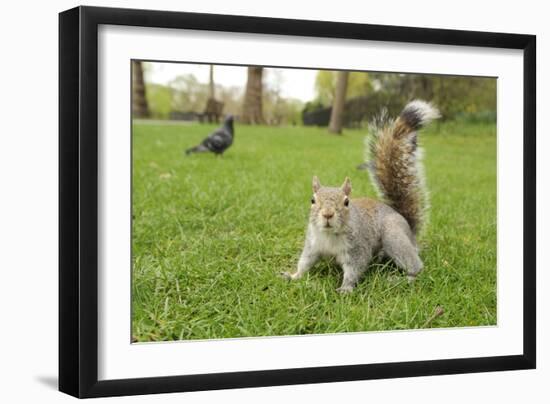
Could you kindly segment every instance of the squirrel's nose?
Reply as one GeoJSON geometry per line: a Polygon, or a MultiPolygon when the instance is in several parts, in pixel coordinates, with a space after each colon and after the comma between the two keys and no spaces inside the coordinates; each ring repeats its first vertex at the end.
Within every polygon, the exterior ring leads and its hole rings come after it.
{"type": "Polygon", "coordinates": [[[322,214],[324,218],[329,219],[330,219],[334,216],[334,212],[323,212],[323,214],[322,214]]]}

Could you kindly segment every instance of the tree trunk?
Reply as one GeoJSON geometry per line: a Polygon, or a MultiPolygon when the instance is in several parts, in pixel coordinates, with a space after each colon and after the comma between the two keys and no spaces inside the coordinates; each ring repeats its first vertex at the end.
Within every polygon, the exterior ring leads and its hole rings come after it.
{"type": "Polygon", "coordinates": [[[132,112],[134,117],[141,118],[146,118],[150,116],[146,95],[142,62],[138,61],[132,61],[132,112]]]}
{"type": "Polygon", "coordinates": [[[343,115],[346,97],[347,87],[348,82],[349,72],[345,71],[339,71],[337,74],[337,80],[334,99],[333,102],[329,127],[329,132],[336,134],[341,134],[343,121],[343,115]]]}
{"type": "Polygon", "coordinates": [[[211,99],[215,99],[215,93],[214,74],[214,66],[212,65],[210,65],[209,80],[209,98],[211,99]]]}
{"type": "Polygon", "coordinates": [[[264,122],[262,107],[262,79],[263,67],[248,67],[248,76],[243,107],[243,113],[240,121],[246,124],[263,124],[264,122]]]}
{"type": "Polygon", "coordinates": [[[215,94],[214,71],[214,66],[210,64],[209,79],[209,84],[208,97],[204,114],[206,115],[206,118],[209,123],[218,123],[222,113],[223,104],[219,102],[215,99],[215,94]]]}

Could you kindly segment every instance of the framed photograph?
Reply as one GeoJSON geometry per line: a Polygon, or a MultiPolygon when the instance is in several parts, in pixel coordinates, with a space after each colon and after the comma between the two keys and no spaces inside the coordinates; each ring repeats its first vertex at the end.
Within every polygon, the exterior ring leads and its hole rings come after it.
{"type": "Polygon", "coordinates": [[[143,10],[79,7],[59,14],[60,255],[59,280],[59,390],[79,398],[527,369],[536,367],[535,308],[535,82],[536,38],[526,35],[143,10]]]}

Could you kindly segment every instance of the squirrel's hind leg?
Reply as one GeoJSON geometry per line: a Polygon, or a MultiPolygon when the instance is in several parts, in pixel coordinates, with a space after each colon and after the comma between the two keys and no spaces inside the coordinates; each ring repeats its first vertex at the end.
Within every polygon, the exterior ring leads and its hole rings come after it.
{"type": "Polygon", "coordinates": [[[416,246],[403,229],[396,228],[389,231],[386,231],[382,239],[383,249],[386,254],[401,268],[406,271],[409,282],[414,281],[416,277],[421,271],[423,267],[423,264],[418,254],[418,250],[416,246]]]}

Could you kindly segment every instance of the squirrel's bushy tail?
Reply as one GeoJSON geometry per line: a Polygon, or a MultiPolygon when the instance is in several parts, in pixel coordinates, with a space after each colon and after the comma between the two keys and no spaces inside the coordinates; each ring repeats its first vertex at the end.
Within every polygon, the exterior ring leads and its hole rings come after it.
{"type": "Polygon", "coordinates": [[[384,111],[370,126],[371,135],[367,144],[368,166],[373,184],[377,187],[381,198],[404,217],[416,235],[419,231],[421,226],[427,218],[428,198],[421,160],[421,151],[417,144],[417,131],[424,126],[440,116],[438,110],[429,103],[419,100],[414,100],[407,104],[397,119],[389,120],[384,111]]]}

